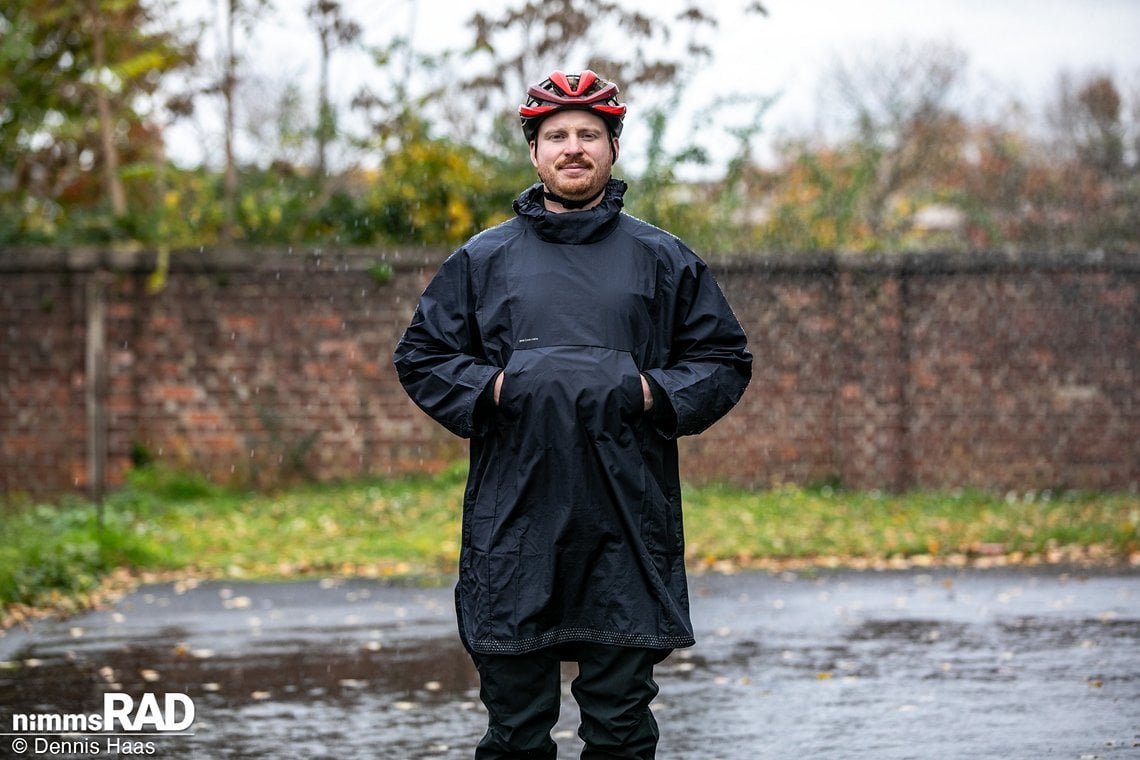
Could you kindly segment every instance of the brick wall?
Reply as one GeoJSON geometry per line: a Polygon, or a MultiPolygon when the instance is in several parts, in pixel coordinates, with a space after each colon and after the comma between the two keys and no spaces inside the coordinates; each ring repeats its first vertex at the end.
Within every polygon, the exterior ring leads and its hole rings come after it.
{"type": "Polygon", "coordinates": [[[34,492],[52,491],[84,484],[86,467],[85,354],[85,291],[83,274],[61,269],[42,273],[0,273],[0,494],[13,489],[34,492]]]}
{"type": "MultiPolygon", "coordinates": [[[[858,487],[929,487],[1137,489],[1140,476],[1140,260],[1099,255],[1018,259],[982,255],[875,258],[826,256],[715,261],[714,269],[748,333],[756,359],[754,380],[738,408],[703,435],[682,442],[686,477],[754,485],[835,481],[858,487]]],[[[197,252],[176,256],[162,290],[147,292],[152,255],[90,250],[0,251],[0,492],[46,496],[120,483],[134,452],[205,472],[219,482],[270,484],[297,478],[337,479],[439,468],[464,456],[465,444],[437,427],[406,399],[389,361],[392,349],[441,254],[402,251],[354,251],[323,254],[197,252]],[[106,378],[97,388],[88,376],[92,300],[104,300],[105,349],[95,357],[106,378]],[[105,447],[106,458],[97,469],[87,454],[105,447]],[[373,274],[380,262],[392,267],[390,280],[373,274]],[[99,398],[102,417],[92,417],[92,399],[99,398]]]]}

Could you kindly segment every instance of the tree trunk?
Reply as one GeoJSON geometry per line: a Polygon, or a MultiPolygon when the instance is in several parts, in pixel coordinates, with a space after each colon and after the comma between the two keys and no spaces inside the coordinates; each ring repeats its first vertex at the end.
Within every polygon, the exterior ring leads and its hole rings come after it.
{"type": "Polygon", "coordinates": [[[224,223],[222,231],[222,239],[229,240],[233,239],[236,220],[236,205],[238,178],[234,150],[235,126],[235,93],[237,78],[237,58],[235,50],[234,33],[235,21],[238,9],[238,0],[228,0],[228,13],[226,31],[226,59],[222,91],[225,105],[224,147],[225,159],[223,191],[224,223]]]}
{"type": "Polygon", "coordinates": [[[121,218],[127,215],[127,205],[125,192],[119,173],[119,158],[114,135],[115,127],[109,98],[103,78],[107,66],[103,18],[99,0],[91,1],[94,66],[96,74],[95,91],[97,111],[103,152],[103,169],[105,189],[111,201],[112,211],[116,218],[121,218]]]}

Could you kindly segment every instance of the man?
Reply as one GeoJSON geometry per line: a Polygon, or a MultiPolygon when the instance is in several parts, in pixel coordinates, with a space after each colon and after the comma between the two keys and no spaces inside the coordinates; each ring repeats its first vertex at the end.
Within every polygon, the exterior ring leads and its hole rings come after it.
{"type": "Polygon", "coordinates": [[[464,497],[457,605],[460,636],[476,665],[490,722],[475,758],[556,758],[550,732],[559,715],[561,661],[576,661],[579,673],[571,687],[582,713],[583,758],[653,758],[659,734],[649,704],[658,692],[651,671],[672,649],[694,644],[686,584],[676,437],[704,430],[737,403],[751,376],[751,359],[743,332],[706,265],[676,237],[621,212],[626,184],[611,177],[626,107],[617,102],[617,87],[588,70],[572,76],[557,70],[530,90],[519,116],[540,181],[514,201],[516,218],[478,234],[446,260],[425,290],[394,356],[399,378],[414,402],[456,435],[470,438],[470,471],[464,497]]]}

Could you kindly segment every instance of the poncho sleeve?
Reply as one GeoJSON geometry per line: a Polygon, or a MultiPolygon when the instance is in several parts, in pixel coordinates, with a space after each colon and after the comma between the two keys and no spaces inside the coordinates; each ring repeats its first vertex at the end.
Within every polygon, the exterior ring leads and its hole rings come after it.
{"type": "Polygon", "coordinates": [[[477,423],[477,409],[480,396],[500,368],[487,361],[475,316],[475,305],[466,253],[461,249],[446,259],[421,296],[410,324],[397,344],[393,357],[398,376],[407,393],[422,410],[454,434],[465,438],[474,435],[477,423]]]}
{"type": "Polygon", "coordinates": [[[700,433],[727,413],[741,398],[751,378],[752,355],[747,348],[746,336],[725,297],[705,263],[696,257],[678,272],[668,365],[662,368],[647,369],[644,373],[661,387],[674,413],[654,418],[659,431],[668,438],[700,433]]]}

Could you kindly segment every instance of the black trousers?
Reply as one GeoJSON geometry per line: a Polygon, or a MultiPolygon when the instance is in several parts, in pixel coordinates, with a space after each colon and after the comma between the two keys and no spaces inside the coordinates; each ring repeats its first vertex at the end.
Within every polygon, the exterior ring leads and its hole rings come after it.
{"type": "Polygon", "coordinates": [[[578,734],[585,743],[581,760],[605,760],[620,759],[653,760],[660,732],[649,706],[659,690],[652,677],[653,667],[665,657],[668,651],[579,643],[518,655],[497,655],[471,654],[480,676],[480,696],[489,713],[488,730],[476,749],[475,760],[555,760],[558,748],[549,734],[558,720],[561,698],[561,661],[577,661],[580,674],[571,682],[571,691],[582,713],[578,734]]]}

